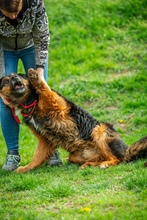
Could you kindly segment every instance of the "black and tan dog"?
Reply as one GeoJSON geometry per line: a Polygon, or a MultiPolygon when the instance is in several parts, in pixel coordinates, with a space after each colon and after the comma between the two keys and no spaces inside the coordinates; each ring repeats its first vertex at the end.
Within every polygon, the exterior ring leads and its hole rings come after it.
{"type": "Polygon", "coordinates": [[[28,79],[22,75],[18,75],[13,73],[0,79],[0,94],[3,99],[12,109],[17,110],[22,113],[24,121],[30,128],[38,139],[38,145],[32,161],[27,166],[17,168],[17,172],[26,172],[36,167],[38,167],[50,158],[56,148],[61,147],[69,152],[69,156],[68,160],[73,163],[80,164],[80,168],[84,168],[87,166],[95,166],[100,165],[101,168],[112,166],[124,161],[128,162],[139,157],[147,157],[147,136],[143,138],[129,148],[126,145],[121,139],[119,135],[110,124],[100,122],[95,119],[86,111],[51,89],[49,87],[42,77],[39,77],[36,71],[31,68],[28,72],[28,79]]]}

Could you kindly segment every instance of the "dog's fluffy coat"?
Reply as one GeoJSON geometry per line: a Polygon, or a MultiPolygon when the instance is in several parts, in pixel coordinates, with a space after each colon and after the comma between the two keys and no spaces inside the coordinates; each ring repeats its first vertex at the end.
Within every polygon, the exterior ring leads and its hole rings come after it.
{"type": "Polygon", "coordinates": [[[28,72],[28,79],[23,76],[19,75],[13,73],[0,79],[0,94],[4,101],[12,108],[19,109],[24,117],[24,121],[30,128],[34,134],[38,139],[38,145],[31,163],[23,167],[18,167],[17,172],[26,172],[34,168],[39,166],[49,159],[57,147],[61,147],[69,152],[69,156],[68,160],[73,163],[80,164],[80,168],[84,168],[87,166],[95,166],[100,165],[101,168],[112,166],[124,161],[128,162],[139,157],[147,157],[147,136],[143,138],[128,148],[122,140],[111,124],[97,121],[89,113],[64,97],[56,92],[50,89],[46,82],[37,73],[37,71],[30,69],[28,72]],[[38,104],[31,105],[35,102],[38,104]]]}

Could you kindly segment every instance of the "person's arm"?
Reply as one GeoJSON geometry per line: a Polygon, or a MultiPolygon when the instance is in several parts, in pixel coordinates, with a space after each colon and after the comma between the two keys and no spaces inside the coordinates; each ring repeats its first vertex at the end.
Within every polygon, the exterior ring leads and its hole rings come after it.
{"type": "Polygon", "coordinates": [[[40,71],[38,72],[43,73],[43,70],[45,66],[48,55],[48,47],[50,38],[49,35],[48,19],[45,8],[43,0],[39,0],[39,3],[37,9],[35,22],[32,32],[33,30],[33,35],[35,51],[35,55],[36,61],[37,71],[40,71]]]}
{"type": "Polygon", "coordinates": [[[44,68],[42,67],[37,67],[37,71],[41,77],[42,75],[44,79],[44,68]]]}
{"type": "Polygon", "coordinates": [[[3,46],[1,42],[1,39],[0,42],[0,78],[4,76],[5,76],[5,70],[4,57],[3,46]]]}

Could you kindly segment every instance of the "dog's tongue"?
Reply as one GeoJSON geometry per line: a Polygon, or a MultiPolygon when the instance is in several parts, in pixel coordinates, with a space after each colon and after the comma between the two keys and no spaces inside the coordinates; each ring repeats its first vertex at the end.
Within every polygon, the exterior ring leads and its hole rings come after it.
{"type": "Polygon", "coordinates": [[[15,89],[19,89],[23,86],[21,85],[17,85],[19,84],[15,85],[15,89]]]}

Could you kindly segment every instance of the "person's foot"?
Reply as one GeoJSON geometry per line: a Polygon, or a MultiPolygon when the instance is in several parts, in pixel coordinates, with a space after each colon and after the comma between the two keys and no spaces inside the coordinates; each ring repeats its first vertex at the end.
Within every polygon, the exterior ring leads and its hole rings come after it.
{"type": "Polygon", "coordinates": [[[9,150],[7,154],[6,161],[2,168],[4,170],[9,171],[13,171],[17,169],[19,165],[20,161],[20,157],[17,150],[9,150]]]}
{"type": "Polygon", "coordinates": [[[62,166],[62,162],[60,158],[60,155],[57,149],[56,149],[54,153],[50,158],[47,163],[48,163],[49,166],[62,166]]]}

